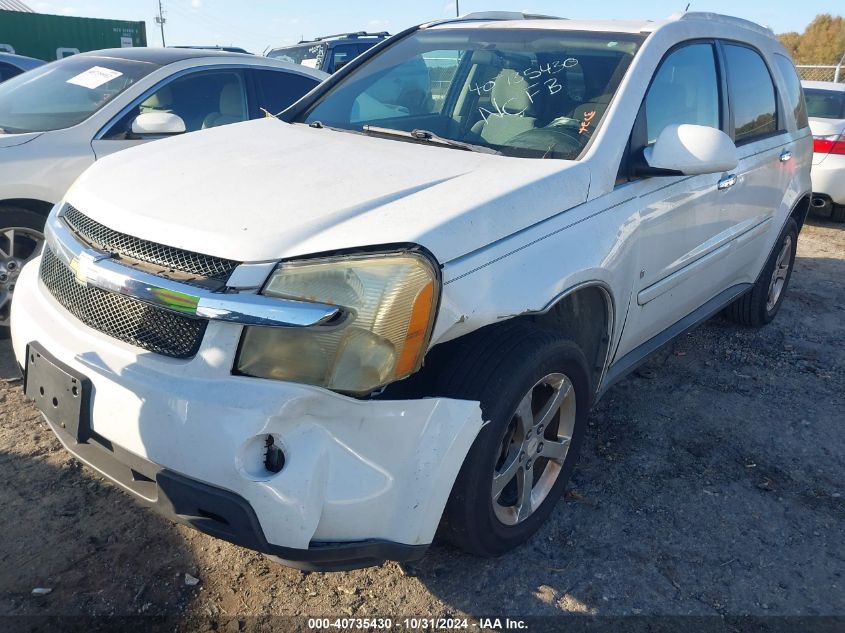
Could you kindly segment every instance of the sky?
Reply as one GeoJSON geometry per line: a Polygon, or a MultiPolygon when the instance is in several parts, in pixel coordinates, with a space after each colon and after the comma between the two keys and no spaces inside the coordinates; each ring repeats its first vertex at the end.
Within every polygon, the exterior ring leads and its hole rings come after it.
{"type": "MultiPolygon", "coordinates": [[[[390,1],[356,0],[162,0],[166,19],[165,36],[167,45],[235,45],[260,54],[267,48],[298,42],[302,38],[361,30],[397,32],[412,25],[455,15],[455,0],[396,0],[390,1]]],[[[579,18],[661,19],[685,8],[687,0],[604,0],[600,2],[563,2],[559,0],[460,0],[460,13],[488,10],[511,10],[579,18]]],[[[690,10],[718,12],[745,18],[773,28],[776,32],[801,31],[819,13],[845,14],[844,0],[811,0],[800,2],[793,0],[708,0],[693,1],[690,10]]],[[[23,0],[35,11],[46,13],[139,21],[146,20],[148,45],[161,46],[160,30],[153,20],[158,12],[158,0],[23,0]]]]}

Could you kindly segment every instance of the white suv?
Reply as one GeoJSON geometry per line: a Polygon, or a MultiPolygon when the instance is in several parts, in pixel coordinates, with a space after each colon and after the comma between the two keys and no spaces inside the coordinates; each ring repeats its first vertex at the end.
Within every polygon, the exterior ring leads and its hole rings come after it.
{"type": "Polygon", "coordinates": [[[769,30],[719,15],[686,13],[662,22],[572,21],[495,12],[424,25],[379,44],[275,119],[244,123],[123,152],[92,166],[51,213],[43,255],[23,270],[12,319],[15,353],[25,371],[25,388],[67,449],[143,501],[175,520],[302,567],[336,569],[421,557],[438,529],[459,546],[481,555],[498,555],[526,541],[551,513],[574,466],[592,402],[661,345],[720,310],[743,325],[762,326],[778,313],[792,269],[797,237],[809,206],[812,143],[799,81],[786,52],[769,30]],[[420,91],[422,65],[430,77],[420,91]]]}

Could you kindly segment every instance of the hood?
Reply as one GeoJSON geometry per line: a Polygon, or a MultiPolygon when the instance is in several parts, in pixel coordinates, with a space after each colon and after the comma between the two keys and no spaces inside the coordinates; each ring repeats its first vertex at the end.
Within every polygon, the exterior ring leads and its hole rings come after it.
{"type": "Polygon", "coordinates": [[[25,144],[37,138],[43,134],[43,132],[36,132],[32,133],[12,134],[0,133],[0,149],[9,148],[25,144]]]}
{"type": "Polygon", "coordinates": [[[587,200],[590,176],[585,164],[566,161],[508,158],[284,123],[269,118],[195,133],[130,149],[100,160],[79,179],[66,198],[83,213],[114,230],[176,247],[241,261],[265,261],[357,247],[403,243],[421,244],[443,263],[484,246],[587,200]]]}
{"type": "MultiPolygon", "coordinates": [[[[845,135],[845,120],[839,119],[817,118],[812,117],[808,119],[813,137],[840,135],[845,135]]],[[[823,162],[828,154],[814,154],[813,159],[813,165],[817,165],[823,162]]]]}

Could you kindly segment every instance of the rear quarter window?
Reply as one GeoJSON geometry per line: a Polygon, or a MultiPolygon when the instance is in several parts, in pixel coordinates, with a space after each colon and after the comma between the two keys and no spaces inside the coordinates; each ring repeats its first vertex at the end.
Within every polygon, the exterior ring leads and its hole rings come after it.
{"type": "Polygon", "coordinates": [[[21,70],[11,65],[4,63],[0,63],[0,82],[2,82],[12,78],[16,76],[22,72],[21,70]]]}
{"type": "Polygon", "coordinates": [[[291,72],[268,70],[256,70],[256,77],[260,89],[258,107],[274,114],[280,113],[316,86],[319,82],[313,78],[291,72]]]}
{"type": "Polygon", "coordinates": [[[791,60],[783,55],[775,54],[773,58],[784,81],[784,96],[789,110],[784,115],[795,123],[797,129],[802,129],[808,127],[808,120],[807,107],[800,81],[796,70],[791,60]]]}

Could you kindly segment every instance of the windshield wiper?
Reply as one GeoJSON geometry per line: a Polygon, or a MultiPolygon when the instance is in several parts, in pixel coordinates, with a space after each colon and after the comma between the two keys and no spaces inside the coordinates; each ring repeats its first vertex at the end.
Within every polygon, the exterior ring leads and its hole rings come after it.
{"type": "Polygon", "coordinates": [[[500,152],[488,147],[454,140],[441,137],[427,130],[417,129],[410,131],[401,130],[369,125],[363,125],[363,133],[382,136],[405,138],[418,142],[475,152],[499,155],[500,152]]]}

